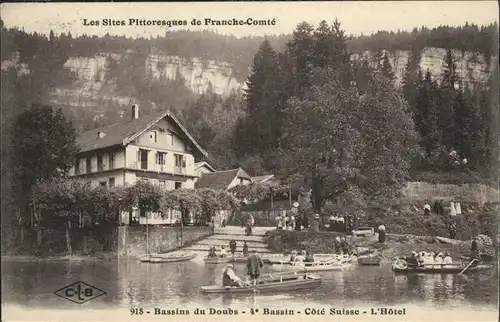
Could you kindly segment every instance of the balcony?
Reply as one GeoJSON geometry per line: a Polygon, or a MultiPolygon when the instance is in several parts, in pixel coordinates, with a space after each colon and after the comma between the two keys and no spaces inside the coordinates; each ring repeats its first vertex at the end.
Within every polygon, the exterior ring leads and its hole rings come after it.
{"type": "Polygon", "coordinates": [[[169,166],[170,165],[159,165],[153,162],[134,162],[129,164],[128,168],[147,171],[158,172],[178,174],[188,174],[188,173],[185,168],[169,166]]]}

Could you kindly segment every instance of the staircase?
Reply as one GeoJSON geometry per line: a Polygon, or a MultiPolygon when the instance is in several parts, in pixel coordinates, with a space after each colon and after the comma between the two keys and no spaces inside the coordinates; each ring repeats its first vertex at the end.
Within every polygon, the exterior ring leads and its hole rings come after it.
{"type": "Polygon", "coordinates": [[[229,241],[235,240],[237,244],[236,254],[242,255],[242,249],[244,241],[246,241],[250,252],[255,249],[258,254],[268,254],[272,252],[267,247],[267,243],[264,236],[265,232],[273,228],[267,227],[254,227],[252,231],[252,235],[248,236],[245,235],[245,228],[234,226],[227,226],[223,228],[219,227],[215,227],[215,234],[184,248],[184,250],[199,252],[206,255],[211,247],[215,246],[217,250],[220,250],[221,246],[224,246],[228,253],[230,253],[229,241]]]}

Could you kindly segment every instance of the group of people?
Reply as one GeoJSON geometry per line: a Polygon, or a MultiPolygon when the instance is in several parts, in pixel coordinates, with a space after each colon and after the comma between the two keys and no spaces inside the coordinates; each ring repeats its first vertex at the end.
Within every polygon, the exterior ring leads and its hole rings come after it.
{"type": "Polygon", "coordinates": [[[251,283],[255,285],[260,275],[260,271],[264,264],[262,259],[257,255],[256,250],[252,250],[252,254],[247,258],[247,278],[245,282],[236,274],[234,270],[234,266],[231,264],[226,265],[222,273],[222,285],[226,287],[236,286],[241,287],[250,285],[251,283]]]}
{"type": "MultiPolygon", "coordinates": [[[[220,257],[226,257],[228,254],[226,249],[224,245],[221,245],[219,255],[217,255],[217,251],[215,246],[214,246],[209,249],[208,256],[209,258],[220,257]]],[[[236,252],[237,248],[237,244],[235,240],[231,240],[229,243],[229,247],[231,255],[232,255],[233,257],[236,252]]],[[[245,257],[247,257],[249,252],[248,249],[248,245],[246,241],[244,241],[242,248],[244,258],[245,257]]]]}
{"type": "Polygon", "coordinates": [[[303,250],[299,253],[295,250],[291,251],[290,262],[303,262],[310,263],[314,262],[314,257],[313,253],[309,251],[303,250]]]}
{"type": "Polygon", "coordinates": [[[452,259],[448,252],[440,252],[436,254],[433,252],[427,252],[423,251],[418,253],[414,251],[409,256],[402,258],[406,261],[407,265],[412,267],[416,267],[424,265],[433,265],[448,264],[452,264],[452,259]]]}
{"type": "Polygon", "coordinates": [[[291,210],[285,214],[281,214],[275,218],[276,221],[277,229],[284,230],[295,230],[299,231],[308,228],[308,220],[307,216],[300,216],[298,212],[299,203],[295,201],[291,210]]]}
{"type": "Polygon", "coordinates": [[[343,232],[347,234],[349,234],[354,230],[355,226],[355,218],[352,216],[340,216],[335,214],[329,217],[329,230],[332,231],[339,232],[343,232]]]}
{"type": "Polygon", "coordinates": [[[345,236],[340,236],[342,237],[336,236],[334,239],[334,250],[335,254],[342,254],[340,255],[346,254],[350,254],[349,247],[349,245],[345,236]]]}
{"type": "MultiPolygon", "coordinates": [[[[444,215],[447,213],[446,212],[443,199],[439,199],[434,202],[432,209],[429,203],[424,204],[424,215],[430,215],[432,211],[433,212],[439,215],[444,215]]],[[[462,209],[460,201],[451,199],[450,204],[450,210],[449,214],[450,216],[454,216],[461,215],[462,213],[462,209]]]]}

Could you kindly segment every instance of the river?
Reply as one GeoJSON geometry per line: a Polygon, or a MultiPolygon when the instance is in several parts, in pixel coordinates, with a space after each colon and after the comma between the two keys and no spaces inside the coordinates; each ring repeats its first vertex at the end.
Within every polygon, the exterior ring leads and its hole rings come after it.
{"type": "MultiPolygon", "coordinates": [[[[441,310],[467,309],[493,313],[497,310],[498,296],[498,268],[485,272],[460,276],[448,274],[436,274],[394,275],[390,268],[390,263],[382,263],[380,267],[360,266],[353,264],[341,271],[325,272],[318,273],[323,277],[323,284],[318,288],[280,294],[235,295],[205,295],[200,292],[200,286],[220,283],[222,265],[204,265],[200,256],[188,262],[157,264],[141,263],[135,260],[27,262],[17,261],[2,261],[2,299],[4,307],[10,306],[23,308],[69,310],[85,308],[94,309],[119,309],[128,313],[130,308],[158,308],[219,307],[243,310],[253,307],[282,308],[286,307],[299,308],[305,305],[318,308],[368,306],[401,306],[410,305],[420,309],[441,310]],[[80,305],[68,301],[53,294],[57,290],[77,281],[82,281],[105,291],[105,295],[80,305]]],[[[235,272],[241,276],[244,272],[244,264],[235,264],[235,272]]],[[[266,266],[265,271],[272,270],[266,266]]]]}

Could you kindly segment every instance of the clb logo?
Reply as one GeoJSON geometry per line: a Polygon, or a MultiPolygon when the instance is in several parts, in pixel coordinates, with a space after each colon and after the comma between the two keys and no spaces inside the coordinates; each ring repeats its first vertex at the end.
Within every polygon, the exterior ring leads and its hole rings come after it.
{"type": "Polygon", "coordinates": [[[78,304],[82,304],[86,302],[106,294],[106,292],[88,284],[79,281],[58,290],[54,294],[61,297],[78,304]]]}

